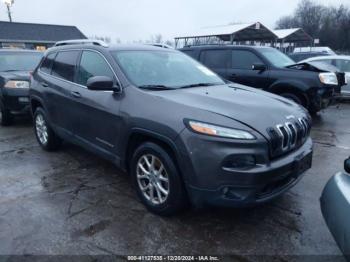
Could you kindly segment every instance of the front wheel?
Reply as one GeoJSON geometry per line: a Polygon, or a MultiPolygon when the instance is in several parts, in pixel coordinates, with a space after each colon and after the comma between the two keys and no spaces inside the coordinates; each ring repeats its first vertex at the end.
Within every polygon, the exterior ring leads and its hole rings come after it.
{"type": "Polygon", "coordinates": [[[54,151],[58,149],[61,144],[62,140],[58,137],[49,125],[44,111],[42,108],[37,108],[34,115],[34,129],[37,140],[40,145],[44,150],[49,151],[54,151]]]}
{"type": "Polygon", "coordinates": [[[180,175],[174,161],[168,153],[161,147],[153,143],[148,142],[143,144],[134,152],[130,166],[132,179],[139,197],[144,205],[152,212],[159,215],[166,216],[172,215],[178,212],[186,206],[187,202],[186,192],[180,175]]]}

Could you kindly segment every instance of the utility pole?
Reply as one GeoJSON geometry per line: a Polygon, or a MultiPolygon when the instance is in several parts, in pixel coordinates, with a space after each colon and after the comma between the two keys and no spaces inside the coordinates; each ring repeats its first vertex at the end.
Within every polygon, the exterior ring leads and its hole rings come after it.
{"type": "Polygon", "coordinates": [[[14,3],[14,0],[3,0],[3,1],[7,7],[7,11],[10,23],[11,21],[12,23],[12,19],[11,8],[14,3]]]}

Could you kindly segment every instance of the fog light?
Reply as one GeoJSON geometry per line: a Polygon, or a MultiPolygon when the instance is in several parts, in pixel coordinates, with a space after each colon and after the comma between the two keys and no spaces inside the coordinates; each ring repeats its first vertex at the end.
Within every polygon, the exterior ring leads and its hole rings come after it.
{"type": "Polygon", "coordinates": [[[235,155],[227,158],[224,162],[223,167],[227,169],[245,169],[252,168],[256,166],[256,159],[254,155],[235,155]]]}

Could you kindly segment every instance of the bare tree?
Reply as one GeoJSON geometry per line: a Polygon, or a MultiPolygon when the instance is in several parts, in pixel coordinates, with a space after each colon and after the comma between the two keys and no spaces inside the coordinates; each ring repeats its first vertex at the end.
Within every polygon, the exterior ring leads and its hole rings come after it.
{"type": "Polygon", "coordinates": [[[320,44],[328,46],[336,50],[343,51],[350,51],[350,11],[349,7],[342,5],[337,7],[331,6],[324,6],[310,0],[302,0],[292,15],[280,18],[277,23],[277,29],[301,27],[309,34],[315,38],[320,38],[320,44]]]}

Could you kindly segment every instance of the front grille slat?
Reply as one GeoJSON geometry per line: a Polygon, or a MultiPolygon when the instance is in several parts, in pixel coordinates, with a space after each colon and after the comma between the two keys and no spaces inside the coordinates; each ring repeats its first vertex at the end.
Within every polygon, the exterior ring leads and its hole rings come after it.
{"type": "Polygon", "coordinates": [[[275,158],[287,153],[303,145],[307,139],[310,133],[311,125],[310,121],[305,116],[304,118],[292,119],[286,123],[280,124],[275,127],[271,127],[267,129],[267,131],[270,137],[270,143],[271,157],[275,158]]]}

